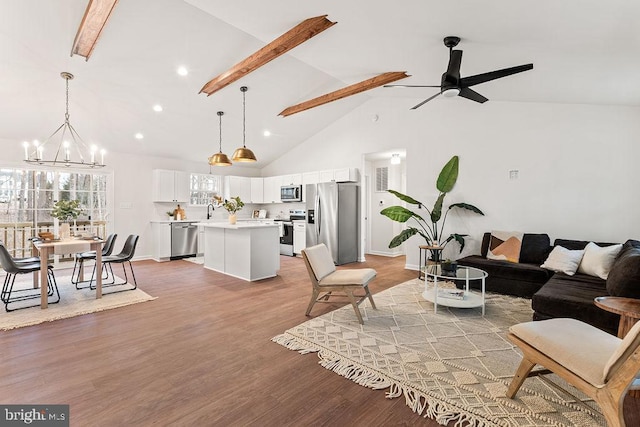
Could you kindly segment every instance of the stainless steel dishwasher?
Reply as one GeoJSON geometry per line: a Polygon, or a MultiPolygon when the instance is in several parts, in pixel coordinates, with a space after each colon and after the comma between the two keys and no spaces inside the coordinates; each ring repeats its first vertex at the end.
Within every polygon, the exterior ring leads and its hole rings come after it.
{"type": "Polygon", "coordinates": [[[188,257],[196,256],[197,250],[197,243],[198,233],[197,226],[189,222],[171,223],[171,255],[170,259],[178,259],[188,257]]]}

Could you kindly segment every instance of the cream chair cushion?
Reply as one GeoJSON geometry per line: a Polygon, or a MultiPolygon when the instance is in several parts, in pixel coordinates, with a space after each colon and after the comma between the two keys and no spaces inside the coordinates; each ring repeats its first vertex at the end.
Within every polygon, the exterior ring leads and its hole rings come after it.
{"type": "Polygon", "coordinates": [[[510,332],[528,344],[593,385],[598,386],[604,386],[606,379],[606,373],[605,368],[613,357],[620,346],[622,340],[590,325],[574,319],[564,318],[546,320],[523,323],[510,327],[510,332]]]}
{"type": "Polygon", "coordinates": [[[376,276],[376,270],[369,268],[360,268],[362,269],[337,270],[325,277],[319,281],[319,286],[323,286],[346,285],[350,284],[357,285],[365,285],[376,276]]]}
{"type": "Polygon", "coordinates": [[[308,260],[313,270],[315,277],[319,281],[336,270],[336,268],[327,247],[323,244],[320,244],[304,249],[308,260]]]}
{"type": "Polygon", "coordinates": [[[637,348],[640,343],[640,322],[638,321],[626,335],[619,346],[605,366],[604,372],[604,376],[607,382],[623,362],[624,363],[631,354],[637,348]]]}

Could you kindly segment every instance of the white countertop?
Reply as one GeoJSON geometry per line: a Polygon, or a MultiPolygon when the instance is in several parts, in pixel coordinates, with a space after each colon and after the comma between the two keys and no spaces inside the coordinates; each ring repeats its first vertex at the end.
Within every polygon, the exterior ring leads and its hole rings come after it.
{"type": "Polygon", "coordinates": [[[184,220],[155,220],[149,221],[152,223],[192,223],[202,221],[202,219],[186,219],[184,220]]]}
{"type": "Polygon", "coordinates": [[[271,223],[265,223],[245,222],[233,224],[229,224],[228,222],[199,222],[194,225],[213,228],[236,229],[262,228],[268,227],[279,227],[279,224],[271,223]]]}

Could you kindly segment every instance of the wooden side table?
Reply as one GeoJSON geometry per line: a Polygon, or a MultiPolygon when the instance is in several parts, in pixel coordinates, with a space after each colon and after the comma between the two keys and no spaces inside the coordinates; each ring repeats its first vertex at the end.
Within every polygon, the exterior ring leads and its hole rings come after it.
{"type": "Polygon", "coordinates": [[[444,248],[439,246],[425,245],[419,245],[419,266],[418,279],[424,280],[425,276],[424,270],[429,263],[429,253],[435,253],[434,259],[435,257],[439,263],[441,252],[444,248]]]}
{"type": "Polygon", "coordinates": [[[612,313],[618,314],[621,316],[618,329],[618,337],[623,338],[640,318],[640,299],[618,297],[604,296],[602,297],[596,297],[594,300],[596,306],[612,313]]]}
{"type": "MultiPolygon", "coordinates": [[[[595,305],[604,310],[620,315],[620,320],[618,330],[618,337],[623,339],[625,336],[640,318],[640,300],[632,298],[606,296],[601,297],[596,297],[594,300],[595,305]]],[[[636,398],[640,398],[640,389],[635,388],[633,385],[639,380],[637,376],[632,385],[632,389],[628,390],[628,395],[636,398]]]]}

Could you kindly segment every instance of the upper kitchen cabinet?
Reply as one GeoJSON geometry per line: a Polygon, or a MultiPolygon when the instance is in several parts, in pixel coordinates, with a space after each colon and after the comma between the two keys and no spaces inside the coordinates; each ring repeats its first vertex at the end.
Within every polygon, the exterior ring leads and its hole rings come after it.
{"type": "Polygon", "coordinates": [[[292,174],[290,175],[284,175],[280,176],[281,180],[280,186],[301,185],[302,183],[302,174],[292,174]]]}
{"type": "Polygon", "coordinates": [[[185,203],[189,201],[190,191],[190,177],[187,172],[156,169],[153,172],[153,182],[152,197],[154,202],[178,202],[185,203]]]}
{"type": "Polygon", "coordinates": [[[264,203],[264,188],[263,181],[264,181],[262,177],[251,177],[250,180],[251,203],[264,203]]]}
{"type": "Polygon", "coordinates": [[[303,187],[307,185],[308,184],[315,184],[320,182],[320,174],[317,170],[313,172],[307,172],[302,174],[302,183],[303,187]]]}
{"type": "Polygon", "coordinates": [[[343,168],[341,169],[337,169],[321,171],[319,172],[320,176],[320,182],[329,182],[333,181],[338,182],[359,182],[359,173],[357,168],[343,168]]]}
{"type": "Polygon", "coordinates": [[[251,177],[231,176],[225,177],[226,181],[226,185],[225,198],[228,199],[232,197],[239,197],[245,203],[251,203],[251,177]]]}
{"type": "Polygon", "coordinates": [[[264,187],[264,203],[281,203],[280,189],[282,180],[281,181],[281,176],[276,176],[272,177],[265,177],[263,181],[264,187]]]}

